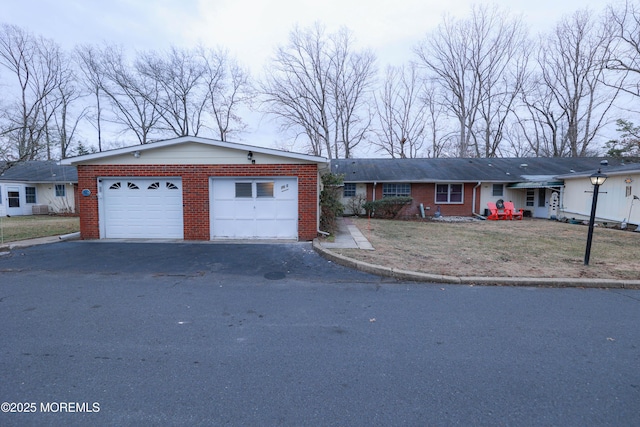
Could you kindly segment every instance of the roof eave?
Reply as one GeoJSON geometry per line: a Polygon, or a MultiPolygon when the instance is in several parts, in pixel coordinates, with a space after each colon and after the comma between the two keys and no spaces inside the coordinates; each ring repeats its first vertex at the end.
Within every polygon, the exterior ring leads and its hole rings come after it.
{"type": "Polygon", "coordinates": [[[198,137],[192,137],[186,136],[173,139],[154,142],[153,143],[130,146],[117,149],[68,158],[64,159],[59,162],[60,165],[70,165],[74,166],[80,164],[90,162],[94,160],[117,156],[125,154],[131,154],[137,151],[143,152],[149,150],[177,145],[184,143],[191,142],[232,149],[251,151],[255,153],[284,157],[300,160],[323,164],[330,162],[327,158],[299,153],[295,153],[249,145],[215,140],[198,137]]]}

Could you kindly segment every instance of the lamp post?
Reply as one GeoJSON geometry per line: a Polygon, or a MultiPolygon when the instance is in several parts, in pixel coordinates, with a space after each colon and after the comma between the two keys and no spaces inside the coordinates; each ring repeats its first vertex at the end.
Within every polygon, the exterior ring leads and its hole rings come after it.
{"type": "Polygon", "coordinates": [[[586,250],[584,260],[584,264],[585,266],[589,265],[589,260],[590,256],[593,233],[595,218],[597,203],[599,188],[606,180],[608,177],[605,173],[604,175],[599,168],[598,171],[590,176],[590,180],[594,188],[593,193],[591,212],[590,216],[588,234],[586,250]]]}

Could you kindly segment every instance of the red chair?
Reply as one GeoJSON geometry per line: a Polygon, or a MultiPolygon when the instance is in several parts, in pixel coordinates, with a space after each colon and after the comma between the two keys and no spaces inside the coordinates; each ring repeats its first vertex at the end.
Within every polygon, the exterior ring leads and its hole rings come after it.
{"type": "Polygon", "coordinates": [[[513,220],[513,219],[522,220],[523,218],[523,208],[516,212],[514,203],[509,201],[510,202],[504,202],[504,207],[506,214],[506,219],[513,220]]]}
{"type": "Polygon", "coordinates": [[[493,202],[487,202],[487,205],[490,212],[490,214],[487,218],[487,220],[502,220],[506,219],[506,213],[505,211],[501,211],[497,208],[495,203],[493,202]]]}

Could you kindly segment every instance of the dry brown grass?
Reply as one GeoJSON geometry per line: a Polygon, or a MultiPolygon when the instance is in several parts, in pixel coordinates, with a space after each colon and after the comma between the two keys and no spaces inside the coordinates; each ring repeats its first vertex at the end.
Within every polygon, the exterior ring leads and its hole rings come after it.
{"type": "Polygon", "coordinates": [[[61,235],[79,231],[79,217],[51,216],[46,216],[34,215],[28,216],[4,217],[0,218],[0,241],[7,242],[16,241],[34,238],[61,235]]]}
{"type": "Polygon", "coordinates": [[[593,241],[589,266],[583,266],[588,227],[544,220],[527,219],[520,221],[479,221],[456,223],[351,219],[375,247],[375,252],[353,249],[334,249],[334,251],[358,260],[412,271],[455,276],[518,277],[640,279],[640,233],[597,227],[594,231],[593,241]]]}

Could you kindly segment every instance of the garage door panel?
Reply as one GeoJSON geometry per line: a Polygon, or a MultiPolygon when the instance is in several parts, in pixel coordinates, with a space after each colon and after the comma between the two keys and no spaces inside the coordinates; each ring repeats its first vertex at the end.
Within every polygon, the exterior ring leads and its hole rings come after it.
{"type": "Polygon", "coordinates": [[[133,178],[103,179],[102,185],[103,191],[101,202],[100,215],[102,238],[183,238],[183,216],[181,180],[177,178],[133,178]]]}
{"type": "Polygon", "coordinates": [[[298,208],[297,178],[286,178],[257,178],[253,179],[239,178],[213,178],[211,186],[211,238],[256,238],[297,239],[298,208]]]}

